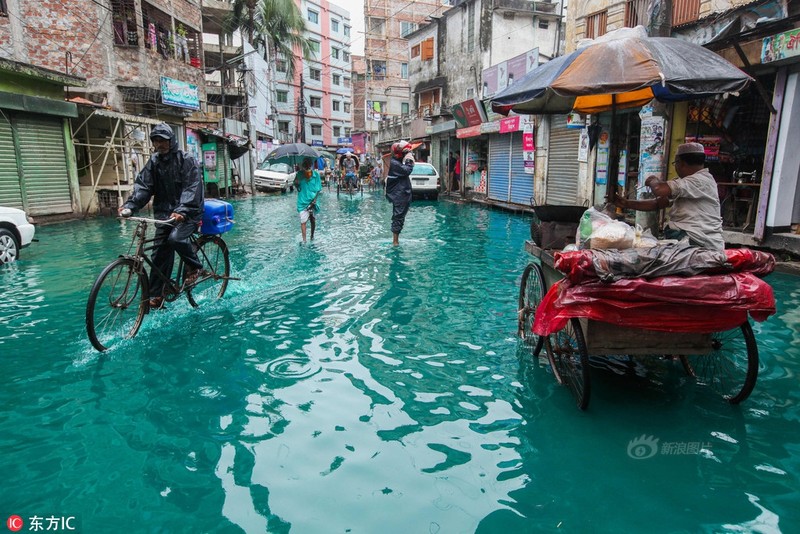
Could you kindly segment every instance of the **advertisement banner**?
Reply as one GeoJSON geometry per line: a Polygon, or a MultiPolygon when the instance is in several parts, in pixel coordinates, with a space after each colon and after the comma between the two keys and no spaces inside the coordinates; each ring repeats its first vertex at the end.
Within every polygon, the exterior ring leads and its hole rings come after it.
{"type": "Polygon", "coordinates": [[[796,28],[776,35],[764,38],[762,41],[761,62],[767,63],[797,56],[800,56],[800,28],[796,28]]]}
{"type": "Polygon", "coordinates": [[[534,124],[532,117],[526,117],[524,120],[522,139],[523,147],[523,169],[526,174],[534,174],[535,170],[535,157],[534,124]]]}
{"type": "Polygon", "coordinates": [[[609,132],[604,126],[599,136],[598,145],[596,167],[596,184],[606,184],[608,179],[609,157],[609,132]]]}
{"type": "Polygon", "coordinates": [[[483,81],[483,91],[482,98],[486,99],[489,98],[498,92],[498,67],[495,65],[483,71],[482,77],[483,81]]]}
{"type": "Polygon", "coordinates": [[[473,137],[481,135],[481,129],[480,124],[476,126],[472,126],[465,128],[463,128],[456,130],[456,137],[460,139],[465,138],[473,137]]]}
{"type": "Polygon", "coordinates": [[[644,188],[644,182],[647,177],[653,175],[661,177],[664,171],[664,140],[665,118],[653,115],[641,117],[639,170],[638,185],[640,189],[644,188]]]}
{"type": "Polygon", "coordinates": [[[188,109],[199,110],[200,108],[198,86],[163,76],[161,76],[161,87],[162,103],[176,106],[188,109]]]}
{"type": "Polygon", "coordinates": [[[528,60],[527,53],[515,57],[507,61],[507,78],[508,76],[507,86],[512,85],[514,81],[522,78],[527,72],[526,68],[528,60]]]}
{"type": "Polygon", "coordinates": [[[517,56],[498,63],[482,71],[483,89],[482,98],[486,99],[490,98],[504,89],[515,81],[519,79],[539,65],[539,50],[538,47],[517,56]]]}
{"type": "Polygon", "coordinates": [[[479,125],[487,120],[483,104],[479,99],[473,98],[452,106],[451,110],[456,121],[461,127],[466,127],[479,125]]]}
{"type": "Polygon", "coordinates": [[[508,133],[512,132],[519,131],[520,127],[520,116],[514,116],[503,119],[498,122],[500,123],[499,134],[508,133]]]}

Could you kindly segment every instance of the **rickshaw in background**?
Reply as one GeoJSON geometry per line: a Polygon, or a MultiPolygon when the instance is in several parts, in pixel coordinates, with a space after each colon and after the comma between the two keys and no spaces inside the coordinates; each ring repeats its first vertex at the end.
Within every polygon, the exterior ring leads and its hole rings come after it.
{"type": "Polygon", "coordinates": [[[360,164],[352,149],[347,148],[345,149],[340,149],[336,152],[341,154],[338,160],[338,166],[339,178],[337,181],[337,196],[343,191],[347,193],[352,197],[354,193],[359,192],[363,197],[363,187],[359,175],[360,164]]]}

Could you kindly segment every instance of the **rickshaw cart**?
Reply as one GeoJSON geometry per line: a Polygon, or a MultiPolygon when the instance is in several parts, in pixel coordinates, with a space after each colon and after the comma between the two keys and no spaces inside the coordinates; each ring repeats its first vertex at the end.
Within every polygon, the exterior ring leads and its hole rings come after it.
{"type": "MultiPolygon", "coordinates": [[[[524,342],[530,346],[535,357],[545,348],[549,364],[558,382],[567,386],[575,397],[578,407],[583,410],[588,406],[591,387],[588,357],[629,356],[657,356],[679,361],[686,372],[700,383],[710,386],[733,405],[748,398],[756,383],[759,361],[757,344],[747,316],[748,312],[757,320],[763,320],[774,312],[774,298],[768,285],[751,274],[744,272],[732,275],[701,275],[685,278],[671,277],[670,284],[683,284],[692,292],[692,284],[707,285],[712,276],[739,276],[730,284],[751,286],[747,295],[732,308],[724,304],[692,306],[692,302],[672,303],[635,299],[629,310],[621,310],[601,304],[594,310],[590,304],[576,304],[567,312],[568,321],[553,322],[554,299],[565,292],[581,288],[580,283],[570,288],[563,273],[556,268],[556,251],[542,249],[532,241],[526,241],[525,250],[539,261],[527,264],[522,276],[519,295],[519,331],[524,342]],[[627,326],[628,322],[645,314],[655,329],[627,326]],[[558,331],[550,331],[542,323],[549,312],[551,330],[553,324],[563,325],[558,331]],[[698,331],[709,325],[723,325],[719,331],[698,331]]],[[[770,271],[775,262],[768,254],[755,252],[759,261],[773,262],[762,269],[759,275],[770,271]]],[[[613,294],[615,283],[600,283],[595,289],[607,295],[613,294]]]]}

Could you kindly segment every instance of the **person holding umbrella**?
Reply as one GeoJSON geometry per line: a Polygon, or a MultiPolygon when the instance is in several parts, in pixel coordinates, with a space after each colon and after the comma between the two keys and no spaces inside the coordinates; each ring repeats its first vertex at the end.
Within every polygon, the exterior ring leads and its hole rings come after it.
{"type": "Polygon", "coordinates": [[[319,209],[316,203],[319,194],[322,188],[321,178],[318,172],[312,168],[314,159],[310,158],[303,159],[301,170],[296,173],[294,181],[294,185],[297,192],[297,209],[300,221],[302,238],[303,243],[306,243],[306,236],[307,224],[310,220],[310,239],[313,240],[314,236],[316,223],[315,214],[319,209]]]}
{"type": "Polygon", "coordinates": [[[406,215],[410,207],[412,196],[411,181],[409,177],[413,169],[415,161],[411,151],[411,145],[406,141],[400,141],[393,144],[391,149],[392,153],[389,165],[386,183],[386,197],[393,205],[391,228],[393,236],[393,246],[399,246],[399,236],[403,228],[406,215]]]}

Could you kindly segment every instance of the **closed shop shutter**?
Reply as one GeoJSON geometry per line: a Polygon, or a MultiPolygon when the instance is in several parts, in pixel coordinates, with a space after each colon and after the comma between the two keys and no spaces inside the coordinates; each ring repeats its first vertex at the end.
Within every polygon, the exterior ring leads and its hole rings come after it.
{"type": "Polygon", "coordinates": [[[531,204],[531,200],[533,196],[533,189],[534,175],[524,173],[524,157],[522,137],[522,132],[515,132],[506,136],[511,138],[511,202],[528,206],[531,204]]]}
{"type": "Polygon", "coordinates": [[[23,209],[23,205],[21,188],[11,126],[7,118],[6,114],[0,114],[0,205],[2,206],[23,209]]]}
{"type": "Polygon", "coordinates": [[[546,189],[546,204],[551,205],[577,205],[578,177],[579,168],[578,157],[580,129],[566,129],[566,115],[554,115],[551,119],[546,189]]]}
{"type": "Polygon", "coordinates": [[[490,199],[504,202],[508,202],[509,198],[509,187],[511,135],[493,135],[489,137],[489,161],[488,196],[490,199]]]}
{"type": "Polygon", "coordinates": [[[62,119],[55,119],[32,116],[16,117],[22,174],[24,178],[28,213],[32,215],[44,215],[73,212],[71,199],[65,149],[62,119]]]}

